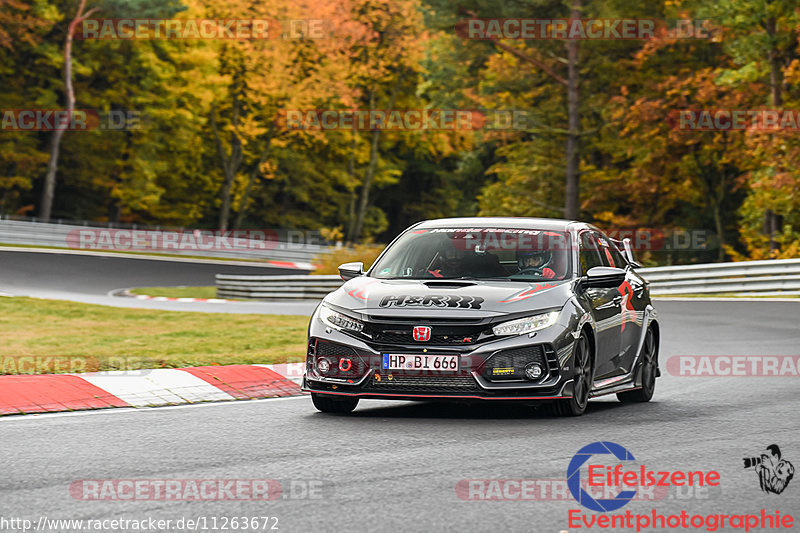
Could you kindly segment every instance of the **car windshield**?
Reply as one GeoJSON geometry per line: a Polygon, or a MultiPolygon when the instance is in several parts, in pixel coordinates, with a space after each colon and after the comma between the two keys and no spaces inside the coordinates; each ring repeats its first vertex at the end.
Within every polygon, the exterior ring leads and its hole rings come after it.
{"type": "Polygon", "coordinates": [[[569,236],[565,232],[531,229],[487,228],[438,228],[412,230],[401,236],[374,265],[369,274],[373,277],[383,279],[482,279],[524,281],[563,280],[571,276],[569,236]]]}

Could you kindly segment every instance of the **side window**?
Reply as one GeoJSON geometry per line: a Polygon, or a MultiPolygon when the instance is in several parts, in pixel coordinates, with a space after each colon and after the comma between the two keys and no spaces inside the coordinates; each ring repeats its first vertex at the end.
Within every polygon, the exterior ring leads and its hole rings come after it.
{"type": "Polygon", "coordinates": [[[600,255],[604,265],[605,266],[620,268],[624,268],[627,266],[627,262],[624,257],[613,242],[601,234],[595,233],[594,234],[599,244],[600,255]]]}
{"type": "Polygon", "coordinates": [[[580,253],[581,275],[586,275],[589,269],[598,266],[604,266],[598,250],[599,246],[594,235],[590,232],[587,231],[580,234],[580,253]]]}

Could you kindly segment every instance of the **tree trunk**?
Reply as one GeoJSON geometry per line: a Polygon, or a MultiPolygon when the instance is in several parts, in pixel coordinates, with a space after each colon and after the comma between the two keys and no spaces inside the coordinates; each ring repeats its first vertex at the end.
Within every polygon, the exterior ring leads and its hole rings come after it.
{"type": "Polygon", "coordinates": [[[722,217],[721,201],[716,201],[713,206],[713,214],[716,230],[717,231],[718,245],[717,261],[724,262],[726,258],[724,247],[725,243],[723,222],[722,217]]]}
{"type": "Polygon", "coordinates": [[[212,130],[220,159],[223,167],[224,181],[222,189],[222,204],[219,215],[219,230],[224,232],[228,230],[228,225],[231,202],[231,192],[233,183],[236,175],[241,164],[242,156],[242,144],[236,132],[236,127],[238,124],[238,118],[239,104],[238,97],[234,94],[233,117],[232,122],[233,128],[230,139],[231,145],[231,153],[229,158],[225,153],[224,147],[221,141],[216,120],[216,111],[213,105],[210,114],[212,130]]]}
{"type": "Polygon", "coordinates": [[[50,220],[54,196],[61,138],[63,137],[64,130],[59,127],[53,133],[50,149],[49,159],[47,167],[47,171],[41,196],[39,216],[45,223],[50,220]]]}
{"type": "MultiPolygon", "coordinates": [[[[357,198],[355,186],[354,184],[350,194],[348,209],[348,222],[346,236],[346,242],[349,244],[353,244],[355,239],[354,238],[356,211],[356,202],[357,198]]],[[[355,181],[355,151],[357,144],[356,132],[353,133],[351,152],[348,161],[348,175],[353,185],[355,181]]]]}
{"type": "MultiPolygon", "coordinates": [[[[373,130],[371,139],[370,152],[370,160],[365,175],[358,207],[353,233],[353,242],[358,241],[361,237],[365,215],[367,209],[369,204],[369,197],[377,166],[379,154],[379,142],[382,129],[373,130]]],[[[393,109],[396,101],[396,98],[402,76],[398,75],[392,91],[389,104],[388,109],[393,109]]],[[[375,109],[375,100],[374,93],[370,93],[370,109],[375,109]]]]}
{"type": "Polygon", "coordinates": [[[724,248],[725,242],[722,209],[726,195],[727,173],[727,167],[722,168],[719,181],[715,183],[714,177],[717,175],[713,172],[706,172],[705,167],[700,161],[697,154],[697,150],[692,150],[692,156],[698,168],[698,176],[703,189],[703,196],[710,209],[714,221],[718,244],[717,260],[721,262],[725,261],[726,256],[724,248]]]}
{"type": "Polygon", "coordinates": [[[236,230],[240,229],[245,215],[250,193],[256,179],[260,173],[260,168],[264,163],[268,156],[271,143],[271,138],[268,138],[265,147],[259,160],[251,171],[248,177],[248,181],[242,196],[239,209],[237,213],[233,228],[236,230]]]}
{"type": "MultiPolygon", "coordinates": [[[[783,75],[780,64],[779,53],[773,42],[768,52],[768,56],[770,65],[770,80],[773,109],[778,110],[782,105],[782,91],[783,75]]],[[[764,217],[765,221],[764,223],[765,231],[769,238],[769,247],[770,251],[775,251],[779,250],[779,246],[775,239],[776,233],[780,230],[779,226],[780,224],[778,215],[770,209],[766,209],[764,217]]],[[[766,21],[766,31],[771,38],[774,38],[776,31],[776,21],[773,17],[766,21]]]]}
{"type": "Polygon", "coordinates": [[[41,197],[39,217],[44,221],[49,221],[51,217],[57,174],[60,145],[63,135],[72,120],[75,106],[75,98],[72,79],[72,50],[73,36],[76,28],[81,22],[98,9],[94,8],[83,14],[86,0],[81,0],[75,17],[68,26],[64,51],[64,74],[66,101],[66,122],[57,124],[52,138],[48,163],[41,197]]]}
{"type": "Polygon", "coordinates": [[[222,197],[222,203],[219,216],[219,230],[223,232],[227,231],[228,227],[231,202],[231,193],[233,182],[236,174],[229,169],[225,171],[225,180],[223,184],[222,197]]]}
{"type": "MultiPolygon", "coordinates": [[[[579,162],[580,158],[579,151],[580,122],[579,107],[579,40],[574,39],[567,41],[568,65],[567,90],[568,102],[568,133],[566,145],[565,219],[577,219],[579,215],[579,162]]],[[[572,0],[571,19],[579,19],[581,15],[581,0],[572,0]]]]}
{"type": "Polygon", "coordinates": [[[359,200],[356,218],[353,231],[353,242],[358,241],[361,236],[365,215],[369,200],[369,196],[376,169],[378,157],[378,151],[381,129],[376,129],[372,134],[370,150],[370,158],[368,166],[366,170],[360,198],[359,200]]]}

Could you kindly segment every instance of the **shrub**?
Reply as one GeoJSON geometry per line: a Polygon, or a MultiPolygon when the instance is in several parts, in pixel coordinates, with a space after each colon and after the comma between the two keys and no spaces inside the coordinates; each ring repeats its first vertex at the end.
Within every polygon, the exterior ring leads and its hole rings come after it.
{"type": "Polygon", "coordinates": [[[369,268],[386,246],[385,245],[373,244],[360,244],[350,248],[345,247],[332,250],[332,252],[315,257],[313,263],[318,266],[312,273],[318,275],[331,274],[338,274],[338,266],[345,263],[354,262],[363,262],[365,266],[365,270],[369,268]]]}

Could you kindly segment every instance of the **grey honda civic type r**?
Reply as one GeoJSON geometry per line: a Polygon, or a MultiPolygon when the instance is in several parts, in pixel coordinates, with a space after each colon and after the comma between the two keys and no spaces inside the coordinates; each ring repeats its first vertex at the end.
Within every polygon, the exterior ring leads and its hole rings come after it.
{"type": "Polygon", "coordinates": [[[455,218],[425,221],[408,228],[391,243],[366,273],[362,263],[348,263],[338,268],[345,285],[325,297],[310,320],[303,390],[310,393],[316,409],[328,413],[350,413],[362,399],[428,400],[469,402],[512,401],[550,404],[559,416],[583,415],[591,398],[614,393],[621,402],[648,402],[652,397],[658,375],[659,326],[646,279],[640,277],[629,241],[615,242],[590,224],[575,221],[527,218],[455,218]]]}

